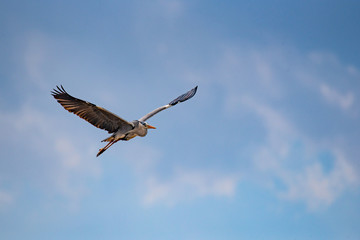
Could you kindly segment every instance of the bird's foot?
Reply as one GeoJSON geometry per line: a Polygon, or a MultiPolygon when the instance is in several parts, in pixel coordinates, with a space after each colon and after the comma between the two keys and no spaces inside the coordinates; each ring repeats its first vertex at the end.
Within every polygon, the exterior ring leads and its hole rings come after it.
{"type": "Polygon", "coordinates": [[[97,155],[95,156],[97,157],[101,154],[106,150],[105,148],[101,148],[100,150],[99,148],[99,151],[97,155]]]}

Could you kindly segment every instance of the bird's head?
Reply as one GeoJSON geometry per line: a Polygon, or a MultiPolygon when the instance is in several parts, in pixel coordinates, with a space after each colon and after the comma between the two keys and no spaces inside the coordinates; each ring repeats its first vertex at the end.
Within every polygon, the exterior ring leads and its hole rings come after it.
{"type": "Polygon", "coordinates": [[[145,122],[139,122],[147,129],[156,129],[156,127],[152,126],[145,122]]]}

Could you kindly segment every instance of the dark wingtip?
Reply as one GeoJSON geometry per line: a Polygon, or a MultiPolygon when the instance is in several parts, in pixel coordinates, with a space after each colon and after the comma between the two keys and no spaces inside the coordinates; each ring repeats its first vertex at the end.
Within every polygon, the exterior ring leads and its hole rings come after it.
{"type": "Polygon", "coordinates": [[[196,94],[198,86],[196,86],[196,87],[192,89],[186,93],[178,97],[168,104],[173,106],[180,102],[183,102],[191,98],[196,94]]]}
{"type": "Polygon", "coordinates": [[[51,91],[51,95],[55,97],[57,95],[67,93],[61,84],[60,87],[57,85],[56,84],[56,88],[55,88],[51,91]]]}

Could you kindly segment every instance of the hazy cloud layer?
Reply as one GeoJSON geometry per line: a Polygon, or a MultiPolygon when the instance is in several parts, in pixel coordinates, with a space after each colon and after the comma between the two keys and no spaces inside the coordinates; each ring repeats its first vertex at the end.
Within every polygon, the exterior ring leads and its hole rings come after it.
{"type": "MultiPolygon", "coordinates": [[[[7,202],[12,201],[11,192],[20,193],[15,195],[21,197],[22,185],[24,181],[49,196],[53,194],[63,196],[69,200],[70,205],[74,204],[86,193],[83,177],[98,177],[101,171],[97,162],[85,159],[90,156],[88,152],[74,138],[69,136],[62,130],[57,127],[59,122],[53,117],[29,105],[25,105],[20,109],[9,112],[1,111],[0,123],[7,127],[1,140],[11,154],[11,156],[6,157],[7,161],[2,161],[1,175],[10,192],[2,195],[3,202],[7,202]]],[[[7,152],[2,155],[8,156],[7,152]]]]}
{"type": "MultiPolygon", "coordinates": [[[[288,103],[294,108],[302,106],[292,103],[302,97],[309,99],[321,108],[330,103],[345,111],[349,111],[357,107],[355,94],[352,88],[336,89],[337,79],[326,79],[328,74],[324,69],[330,69],[341,81],[350,82],[346,86],[350,86],[358,72],[357,68],[342,65],[332,54],[313,53],[302,55],[294,48],[288,48],[288,52],[274,46],[264,49],[253,47],[245,49],[237,48],[223,48],[217,61],[210,61],[206,64],[213,64],[209,73],[199,71],[193,72],[189,66],[182,66],[187,69],[185,78],[195,78],[200,81],[211,81],[226,89],[224,109],[244,125],[248,124],[249,119],[246,114],[259,119],[264,130],[263,137],[257,146],[239,146],[238,152],[250,148],[257,149],[247,157],[253,166],[250,174],[240,169],[230,172],[223,169],[197,170],[185,164],[172,165],[168,170],[173,174],[164,178],[159,167],[164,159],[161,149],[155,150],[151,147],[141,146],[143,150],[134,154],[136,146],[129,145],[129,153],[123,156],[130,162],[139,178],[139,188],[143,193],[143,202],[147,205],[162,201],[172,205],[182,201],[207,196],[233,196],[242,175],[261,176],[264,185],[274,189],[275,193],[282,198],[297,201],[303,201],[311,208],[331,204],[342,192],[358,183],[358,170],[352,166],[353,159],[344,158],[347,154],[341,149],[334,149],[336,143],[326,138],[327,145],[315,143],[311,134],[302,132],[301,122],[294,121],[291,115],[291,110],[287,112],[288,103]],[[318,158],[319,152],[327,151],[333,157],[330,171],[324,171],[324,166],[318,158]],[[280,189],[275,182],[281,182],[280,189]],[[302,155],[294,158],[297,152],[302,155]]],[[[79,146],[76,139],[71,139],[59,129],[51,129],[57,119],[50,118],[38,109],[25,105],[20,109],[13,113],[3,112],[1,121],[18,134],[26,135],[26,140],[14,138],[11,143],[25,145],[31,151],[39,152],[39,162],[34,163],[45,172],[36,177],[49,184],[60,193],[75,199],[86,192],[86,183],[74,184],[72,180],[82,174],[96,177],[101,171],[98,165],[91,161],[87,161],[89,150],[78,150],[79,146]],[[43,163],[53,152],[57,153],[51,165],[43,163]],[[56,164],[56,169],[50,166],[56,164]]],[[[25,68],[30,78],[40,89],[45,87],[47,57],[56,49],[56,43],[41,34],[31,34],[24,57],[25,68]]],[[[321,119],[320,113],[312,112],[316,119],[323,121],[334,121],[330,119],[321,119]]],[[[338,117],[343,118],[349,117],[340,112],[338,117]]],[[[225,130],[220,137],[227,138],[225,130]]],[[[226,159],[235,163],[239,159],[226,159]]],[[[50,61],[55,61],[53,54],[50,61]]]]}

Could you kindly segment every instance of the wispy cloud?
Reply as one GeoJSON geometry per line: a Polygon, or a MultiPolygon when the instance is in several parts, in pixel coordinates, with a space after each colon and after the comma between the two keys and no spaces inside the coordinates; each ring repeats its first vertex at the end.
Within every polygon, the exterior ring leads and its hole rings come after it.
{"type": "Polygon", "coordinates": [[[255,175],[263,175],[264,184],[270,186],[281,197],[289,200],[300,201],[304,201],[309,208],[313,210],[323,206],[327,206],[333,203],[346,189],[350,189],[359,184],[359,174],[354,170],[354,166],[345,158],[341,150],[312,141],[311,136],[307,136],[303,134],[292,125],[283,114],[268,105],[244,98],[243,105],[255,112],[263,122],[266,129],[266,142],[258,148],[253,158],[255,175]],[[318,156],[318,154],[325,149],[335,157],[332,166],[327,172],[318,156]],[[280,186],[276,184],[278,181],[282,182],[280,186]]]}
{"type": "Polygon", "coordinates": [[[23,58],[24,62],[25,74],[29,80],[41,89],[45,89],[47,84],[46,85],[45,71],[48,60],[50,48],[50,42],[45,35],[40,32],[33,31],[27,36],[27,40],[23,54],[24,54],[23,58]]]}
{"type": "Polygon", "coordinates": [[[0,210],[13,203],[14,202],[14,198],[13,195],[5,191],[1,191],[0,189],[0,210]]]}
{"type": "Polygon", "coordinates": [[[325,83],[324,83],[320,85],[320,91],[323,97],[331,104],[332,104],[336,105],[340,107],[344,110],[347,110],[351,108],[354,102],[354,96],[350,91],[345,94],[342,94],[340,93],[336,90],[332,88],[328,85],[325,83]]]}
{"type": "MultiPolygon", "coordinates": [[[[214,62],[210,72],[185,71],[187,77],[196,75],[198,79],[211,79],[217,86],[221,86],[226,89],[224,109],[228,112],[232,112],[231,117],[240,118],[243,125],[249,123],[254,116],[259,122],[260,139],[257,144],[246,146],[239,146],[240,151],[247,148],[256,149],[248,157],[253,167],[251,171],[240,170],[236,174],[228,170],[199,170],[190,166],[182,165],[171,165],[167,170],[170,176],[164,177],[159,170],[163,156],[160,149],[156,150],[150,147],[147,151],[136,154],[137,158],[132,161],[140,176],[144,203],[149,205],[163,202],[171,205],[191,199],[207,196],[220,196],[229,197],[236,194],[236,187],[241,179],[248,178],[258,181],[273,190],[275,195],[282,199],[304,202],[309,209],[317,209],[323,206],[329,206],[340,196],[348,190],[359,184],[358,178],[359,174],[353,164],[354,159],[346,156],[345,150],[340,147],[336,147],[336,142],[328,138],[324,139],[320,136],[316,136],[311,132],[303,130],[306,126],[288,113],[289,107],[299,109],[300,113],[310,117],[308,112],[300,102],[307,100],[312,101],[320,107],[325,103],[320,98],[327,96],[329,101],[344,109],[348,109],[354,106],[355,95],[351,93],[343,95],[328,86],[331,84],[324,80],[327,76],[327,69],[332,67],[338,72],[335,74],[352,82],[354,75],[349,73],[347,66],[343,65],[334,57],[328,60],[325,54],[320,53],[307,55],[293,49],[286,51],[276,47],[263,50],[254,48],[248,49],[225,49],[222,58],[214,62]],[[318,155],[324,150],[334,157],[332,165],[328,170],[318,155]]],[[[312,117],[322,118],[314,112],[312,117]]],[[[216,94],[208,97],[220,97],[216,94]]],[[[227,161],[236,162],[236,158],[227,161]]],[[[225,129],[224,132],[233,130],[225,129]]],[[[331,79],[331,83],[337,80],[331,79]]],[[[130,153],[127,158],[131,159],[130,153]]]]}
{"type": "Polygon", "coordinates": [[[307,165],[303,171],[297,171],[285,172],[282,177],[288,188],[285,192],[280,193],[280,196],[288,199],[297,201],[301,200],[305,201],[311,210],[328,206],[334,202],[336,198],[340,196],[342,192],[358,184],[359,177],[353,168],[342,154],[338,152],[335,152],[336,156],[335,155],[334,165],[330,172],[326,173],[323,166],[318,162],[307,165]]]}
{"type": "MultiPolygon", "coordinates": [[[[235,193],[240,177],[261,176],[280,197],[294,201],[303,201],[311,208],[332,203],[346,190],[357,184],[358,174],[357,170],[350,171],[353,165],[353,159],[347,156],[344,149],[333,150],[335,145],[330,138],[327,145],[314,141],[311,133],[305,133],[296,120],[288,114],[287,104],[309,117],[309,113],[298,102],[310,100],[321,106],[320,97],[346,111],[356,105],[356,93],[346,84],[339,89],[334,77],[328,78],[328,68],[337,73],[329,75],[347,79],[354,79],[358,73],[357,67],[341,64],[334,56],[321,53],[303,54],[295,49],[274,47],[263,48],[248,46],[247,48],[237,47],[220,47],[220,55],[206,63],[202,68],[191,71],[193,66],[183,66],[185,75],[184,79],[200,81],[205,85],[213,85],[224,89],[224,111],[234,113],[231,117],[242,120],[245,125],[249,120],[247,113],[259,120],[258,127],[263,132],[256,146],[241,146],[241,150],[248,147],[257,150],[246,157],[251,160],[253,167],[252,172],[222,170],[211,168],[205,170],[184,164],[169,164],[165,170],[161,168],[164,154],[160,148],[131,142],[123,154],[136,173],[142,194],[142,202],[149,205],[163,202],[170,205],[191,199],[209,196],[232,197],[235,193]],[[335,156],[334,167],[327,172],[316,154],[324,149],[335,156]],[[295,158],[297,144],[303,145],[299,156],[295,158]],[[285,189],[277,187],[275,181],[280,180],[285,189]],[[164,177],[164,170],[170,175],[164,177]]],[[[19,139],[10,135],[11,145],[23,145],[37,153],[40,162],[57,154],[52,164],[57,167],[47,166],[50,173],[36,176],[52,186],[59,193],[74,199],[80,198],[86,191],[86,184],[80,180],[76,185],[73,180],[77,175],[96,177],[101,171],[99,164],[86,160],[90,150],[80,144],[79,139],[52,128],[48,123],[57,121],[43,113],[40,109],[24,105],[22,109],[11,112],[3,112],[0,121],[6,121],[9,130],[26,137],[19,139]],[[44,140],[47,146],[44,150],[44,140]]],[[[45,71],[49,47],[54,44],[41,34],[36,34],[30,38],[24,57],[25,67],[30,78],[41,88],[46,87],[43,81],[47,75],[45,71]]],[[[181,14],[184,9],[183,3],[179,1],[159,1],[157,5],[162,5],[160,10],[174,16],[181,14]]],[[[225,130],[218,133],[224,140],[230,137],[226,134],[232,131],[229,126],[224,126],[225,130]]],[[[202,96],[219,99],[219,95],[204,92],[202,96]]],[[[228,161],[235,162],[239,160],[234,158],[228,161]]]]}
{"type": "MultiPolygon", "coordinates": [[[[352,66],[350,71],[347,65],[341,64],[334,55],[320,52],[307,55],[303,55],[294,49],[287,51],[275,47],[261,51],[254,48],[252,51],[235,49],[231,52],[225,51],[224,57],[218,66],[213,68],[219,70],[213,74],[223,81],[219,82],[228,92],[224,108],[235,117],[240,117],[243,124],[247,124],[247,114],[255,114],[261,122],[260,129],[263,133],[264,138],[260,139],[251,158],[254,166],[253,172],[247,177],[260,179],[263,184],[271,188],[281,198],[293,201],[302,201],[312,210],[332,204],[343,193],[359,184],[359,173],[354,164],[355,159],[347,158],[345,150],[337,146],[336,142],[326,138],[321,140],[321,136],[316,136],[317,142],[311,132],[303,132],[304,123],[292,117],[287,106],[290,101],[290,107],[298,109],[310,118],[308,111],[300,109],[305,107],[298,101],[303,98],[320,107],[324,104],[318,96],[325,99],[329,103],[339,107],[344,110],[348,110],[355,105],[355,95],[350,87],[350,83],[354,80],[357,70],[352,66]],[[334,156],[332,167],[327,170],[319,155],[323,150],[334,156]],[[348,83],[343,85],[341,92],[331,85],[337,86],[339,82],[348,83]]],[[[332,119],[323,119],[316,112],[311,113],[313,118],[323,121],[336,121],[332,119]]],[[[336,115],[337,118],[346,118],[347,116],[336,115]]]]}
{"type": "Polygon", "coordinates": [[[167,172],[171,173],[165,177],[163,172],[158,170],[162,168],[163,154],[156,148],[134,142],[124,151],[124,158],[134,169],[139,179],[138,186],[141,192],[142,202],[147,206],[160,203],[164,203],[170,206],[186,201],[192,200],[200,197],[213,196],[220,196],[229,197],[234,196],[237,184],[240,178],[239,174],[223,172],[215,169],[208,170],[191,168],[187,169],[179,166],[173,165],[168,166],[167,172]]]}
{"type": "Polygon", "coordinates": [[[54,127],[57,123],[56,119],[29,105],[23,105],[21,109],[15,109],[10,112],[2,110],[0,116],[0,122],[2,126],[7,126],[5,135],[1,135],[1,141],[4,142],[6,147],[13,150],[3,154],[4,159],[13,159],[1,169],[2,174],[7,181],[10,187],[17,186],[19,182],[24,181],[48,195],[59,194],[69,199],[70,206],[74,206],[85,192],[86,184],[81,176],[97,177],[101,172],[99,165],[94,161],[86,159],[90,151],[82,149],[81,155],[77,147],[81,147],[75,142],[73,137],[66,136],[62,131],[54,127]],[[12,175],[7,174],[7,167],[12,169],[12,175]],[[31,167],[27,168],[21,166],[29,166],[28,160],[31,159],[31,167]],[[21,149],[15,154],[13,154],[14,149],[21,149]],[[15,175],[19,177],[12,177],[15,175]]]}
{"type": "Polygon", "coordinates": [[[191,170],[177,169],[169,179],[159,179],[154,176],[150,176],[145,180],[146,190],[143,201],[146,205],[163,202],[169,205],[173,205],[182,201],[186,201],[201,197],[212,196],[221,196],[230,197],[235,194],[236,187],[239,180],[239,176],[232,174],[213,171],[196,170],[192,169],[191,170]]]}
{"type": "Polygon", "coordinates": [[[182,1],[178,0],[158,0],[158,4],[159,4],[161,10],[163,10],[164,15],[168,17],[176,17],[180,15],[181,15],[184,10],[184,4],[182,1]]]}

